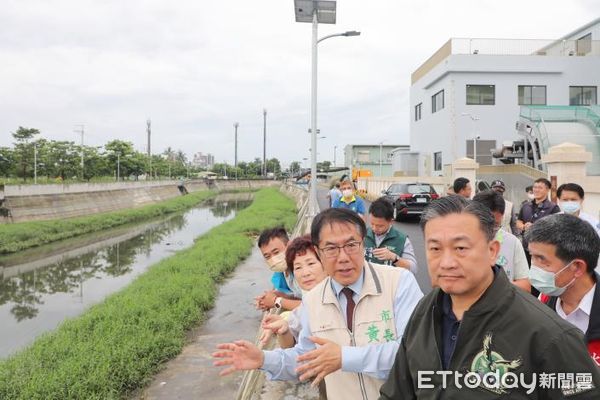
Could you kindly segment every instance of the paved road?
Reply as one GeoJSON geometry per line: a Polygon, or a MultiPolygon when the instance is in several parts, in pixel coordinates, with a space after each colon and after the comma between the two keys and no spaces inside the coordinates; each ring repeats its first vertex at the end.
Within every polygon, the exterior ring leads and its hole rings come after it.
{"type": "MultiPolygon", "coordinates": [[[[220,368],[214,368],[211,354],[219,343],[242,339],[254,341],[261,321],[261,312],[255,310],[253,298],[271,287],[270,277],[271,273],[265,265],[259,250],[255,245],[251,254],[220,287],[214,308],[209,312],[208,319],[188,336],[190,340],[178,356],[166,364],[164,369],[154,377],[152,382],[145,388],[129,398],[137,400],[193,400],[197,399],[228,400],[234,399],[243,376],[242,372],[223,377],[219,377],[220,368]]],[[[290,385],[291,390],[295,390],[296,385],[290,385]]]]}
{"type": "MultiPolygon", "coordinates": [[[[424,294],[430,293],[431,289],[430,279],[428,274],[425,255],[423,235],[419,226],[419,217],[413,217],[413,219],[407,220],[404,222],[394,222],[394,226],[408,235],[415,250],[418,266],[418,270],[416,274],[416,278],[424,294]]],[[[321,210],[328,208],[328,203],[326,198],[327,190],[323,188],[318,188],[318,197],[319,205],[321,210]]],[[[366,201],[366,208],[368,209],[370,202],[366,201]]]]}

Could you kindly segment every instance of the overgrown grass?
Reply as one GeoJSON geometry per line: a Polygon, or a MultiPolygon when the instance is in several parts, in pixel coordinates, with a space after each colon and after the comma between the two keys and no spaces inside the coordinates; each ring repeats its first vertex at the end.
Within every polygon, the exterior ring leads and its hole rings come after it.
{"type": "Polygon", "coordinates": [[[293,202],[275,189],[263,189],[256,194],[253,204],[238,213],[234,219],[216,227],[196,240],[192,247],[154,265],[125,289],[111,296],[79,317],[65,322],[55,331],[39,338],[28,348],[0,363],[0,399],[30,400],[73,399],[122,399],[147,383],[163,362],[177,355],[184,345],[186,331],[203,319],[205,311],[212,306],[216,292],[216,282],[238,265],[240,261],[250,254],[253,243],[252,235],[263,229],[281,224],[290,229],[297,218],[293,202]]]}
{"type": "Polygon", "coordinates": [[[96,214],[88,216],[65,219],[42,221],[35,221],[0,225],[0,254],[11,253],[48,243],[88,233],[102,230],[129,223],[136,222],[183,210],[193,206],[200,202],[216,195],[215,191],[201,191],[184,196],[173,198],[162,202],[133,209],[129,209],[112,212],[96,214]]]}

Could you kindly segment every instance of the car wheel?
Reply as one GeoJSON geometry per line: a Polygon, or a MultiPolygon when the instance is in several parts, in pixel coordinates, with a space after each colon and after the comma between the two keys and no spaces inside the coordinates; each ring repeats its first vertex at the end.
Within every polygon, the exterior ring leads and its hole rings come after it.
{"type": "Polygon", "coordinates": [[[397,210],[398,209],[394,209],[395,216],[395,220],[399,222],[404,221],[405,217],[405,215],[397,210]]]}

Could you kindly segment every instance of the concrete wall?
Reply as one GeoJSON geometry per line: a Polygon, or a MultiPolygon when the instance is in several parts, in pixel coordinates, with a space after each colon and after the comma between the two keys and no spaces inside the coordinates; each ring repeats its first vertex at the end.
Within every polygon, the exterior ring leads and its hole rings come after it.
{"type": "MultiPolygon", "coordinates": [[[[6,186],[3,191],[4,200],[1,206],[8,215],[0,218],[0,223],[4,223],[67,218],[139,207],[173,198],[182,195],[178,187],[182,181],[173,181],[98,183],[63,185],[26,185],[6,186]]],[[[281,182],[270,180],[236,181],[211,181],[210,188],[206,182],[193,180],[184,182],[187,192],[193,192],[212,189],[223,191],[241,189],[257,189],[269,186],[278,186],[281,182]]]]}
{"type": "Polygon", "coordinates": [[[9,222],[16,222],[68,218],[98,213],[107,212],[130,208],[134,208],[155,203],[182,195],[176,184],[159,186],[148,186],[134,187],[125,189],[105,190],[71,193],[57,193],[21,196],[6,196],[3,206],[9,210],[9,222]]]}
{"type": "Polygon", "coordinates": [[[121,182],[99,183],[56,184],[40,185],[8,185],[4,187],[4,195],[7,197],[32,196],[37,195],[60,194],[85,193],[117,190],[130,189],[137,189],[147,187],[154,187],[176,185],[181,181],[173,180],[162,180],[160,181],[141,181],[121,182]]]}

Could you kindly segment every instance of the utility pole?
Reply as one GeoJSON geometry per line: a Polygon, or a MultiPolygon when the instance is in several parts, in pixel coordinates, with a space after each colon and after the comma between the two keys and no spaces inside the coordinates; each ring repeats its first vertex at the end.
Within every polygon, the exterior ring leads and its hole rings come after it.
{"type": "Polygon", "coordinates": [[[236,175],[236,181],[238,178],[238,174],[237,170],[238,162],[238,131],[239,123],[237,122],[234,123],[235,133],[235,147],[234,164],[236,175]]]}
{"type": "Polygon", "coordinates": [[[81,137],[81,159],[80,163],[81,169],[81,179],[83,182],[84,178],[84,130],[84,126],[83,124],[80,124],[75,126],[79,128],[75,130],[76,133],[80,133],[81,137]]]}
{"type": "Polygon", "coordinates": [[[379,177],[382,177],[382,161],[383,163],[382,154],[382,149],[383,141],[379,143],[380,150],[379,171],[379,177]]]}
{"type": "Polygon", "coordinates": [[[264,109],[263,110],[263,124],[264,122],[263,131],[263,169],[262,173],[263,177],[266,177],[267,173],[266,156],[266,122],[267,112],[266,108],[264,109]]]}
{"type": "Polygon", "coordinates": [[[334,145],[333,163],[334,168],[335,168],[337,164],[336,163],[336,157],[337,145],[334,145]]]}
{"type": "Polygon", "coordinates": [[[146,123],[147,127],[147,154],[149,162],[148,168],[148,172],[147,176],[153,177],[152,176],[152,168],[151,147],[151,120],[147,119],[146,123]]]}
{"type": "Polygon", "coordinates": [[[34,142],[34,184],[37,184],[37,143],[34,142]]]}

